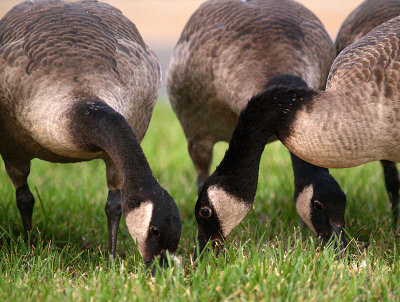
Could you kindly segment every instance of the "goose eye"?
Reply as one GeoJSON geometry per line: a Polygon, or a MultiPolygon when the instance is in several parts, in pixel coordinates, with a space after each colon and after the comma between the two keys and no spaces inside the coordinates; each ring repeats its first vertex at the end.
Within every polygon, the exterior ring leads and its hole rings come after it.
{"type": "Polygon", "coordinates": [[[323,204],[320,202],[316,200],[315,199],[312,203],[314,209],[317,210],[323,210],[324,208],[323,204]]]}
{"type": "Polygon", "coordinates": [[[206,207],[203,207],[201,208],[199,214],[200,212],[200,216],[204,218],[209,218],[211,216],[212,210],[208,207],[204,206],[206,207]]]}
{"type": "Polygon", "coordinates": [[[158,237],[160,234],[158,228],[154,226],[153,225],[150,229],[150,230],[153,235],[158,237]]]}

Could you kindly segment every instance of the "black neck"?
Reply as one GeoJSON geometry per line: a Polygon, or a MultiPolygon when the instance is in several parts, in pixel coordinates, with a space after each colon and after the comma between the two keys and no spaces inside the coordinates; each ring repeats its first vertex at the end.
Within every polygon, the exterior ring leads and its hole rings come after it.
{"type": "MultiPolygon", "coordinates": [[[[222,161],[215,172],[231,179],[229,189],[237,194],[243,190],[248,191],[255,192],[257,184],[260,159],[267,141],[274,133],[275,126],[272,119],[268,119],[264,122],[261,117],[265,115],[259,111],[264,111],[266,106],[263,100],[253,98],[252,101],[240,114],[228,148],[222,161]]],[[[252,194],[245,199],[253,198],[252,194]]]]}
{"type": "Polygon", "coordinates": [[[305,161],[299,158],[292,153],[290,152],[292,163],[294,175],[294,179],[295,185],[297,188],[299,186],[303,188],[304,187],[308,185],[312,182],[312,178],[318,173],[329,174],[329,170],[326,168],[319,167],[305,161]]]}
{"type": "MultiPolygon", "coordinates": [[[[161,189],[153,175],[146,158],[134,133],[123,116],[104,103],[96,100],[97,101],[87,101],[78,103],[72,111],[72,127],[77,143],[90,152],[103,151],[109,156],[116,166],[122,177],[122,183],[121,192],[123,196],[123,201],[135,202],[140,203],[161,189]]],[[[128,207],[135,207],[139,204],[132,204],[128,207]]]]}
{"type": "Polygon", "coordinates": [[[300,78],[288,75],[284,75],[271,80],[266,90],[251,99],[240,114],[230,142],[229,147],[221,163],[216,169],[215,174],[219,175],[228,176],[231,180],[226,189],[234,191],[237,194],[244,193],[249,202],[253,202],[257,186],[259,166],[260,160],[265,146],[274,134],[278,137],[288,131],[288,126],[293,119],[296,112],[303,104],[304,98],[311,94],[311,90],[307,89],[305,83],[300,78]]]}

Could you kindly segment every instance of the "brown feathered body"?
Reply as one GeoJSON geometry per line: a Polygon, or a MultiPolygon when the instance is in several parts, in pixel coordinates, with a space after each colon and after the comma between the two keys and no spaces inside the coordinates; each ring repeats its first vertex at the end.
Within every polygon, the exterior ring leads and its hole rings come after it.
{"type": "Polygon", "coordinates": [[[333,44],[321,23],[315,15],[297,2],[289,0],[212,0],[204,3],[192,16],[186,25],[176,46],[167,76],[167,86],[171,104],[181,123],[188,141],[190,153],[201,182],[207,177],[211,158],[212,147],[216,141],[229,141],[239,114],[251,97],[264,89],[269,80],[279,75],[288,74],[300,77],[312,88],[324,88],[328,72],[335,55],[333,44]]]}
{"type": "Polygon", "coordinates": [[[70,119],[68,112],[75,103],[84,99],[99,99],[124,116],[141,142],[148,126],[160,84],[160,66],[154,54],[145,44],[134,24],[122,15],[119,10],[106,4],[95,1],[65,2],[56,0],[38,1],[25,1],[11,10],[0,22],[0,153],[9,161],[38,157],[45,160],[59,162],[84,160],[100,156],[98,152],[94,153],[81,150],[74,141],[69,127],[70,119]]]}
{"type": "Polygon", "coordinates": [[[338,54],[346,47],[365,35],[373,29],[383,23],[391,19],[400,15],[400,0],[366,0],[354,10],[350,14],[343,23],[338,33],[335,43],[337,54],[338,54]]]}
{"type": "MultiPolygon", "coordinates": [[[[353,10],[344,22],[338,34],[335,42],[337,54],[338,54],[346,47],[359,39],[376,27],[385,22],[399,15],[400,15],[400,0],[366,0],[353,10]]],[[[397,220],[398,214],[399,194],[400,184],[399,173],[395,162],[384,160],[380,160],[383,168],[386,189],[387,189],[389,198],[392,204],[392,209],[395,223],[397,220]]]]}
{"type": "Polygon", "coordinates": [[[290,150],[301,158],[314,164],[326,167],[344,168],[363,164],[369,162],[383,159],[398,162],[400,158],[400,131],[398,127],[400,120],[400,86],[399,82],[400,74],[400,17],[396,17],[378,27],[342,51],[335,60],[329,74],[326,92],[320,92],[313,98],[312,102],[296,113],[294,121],[290,126],[290,136],[282,141],[290,150]]]}
{"type": "Polygon", "coordinates": [[[4,161],[6,170],[15,186],[17,206],[26,232],[32,230],[32,215],[34,199],[27,184],[31,158],[37,158],[54,162],[71,162],[101,158],[105,160],[107,183],[109,190],[105,209],[109,234],[109,252],[115,257],[118,230],[120,218],[123,213],[129,231],[146,263],[150,263],[159,254],[163,260],[166,249],[174,253],[179,242],[181,223],[178,210],[172,198],[158,183],[154,177],[140,145],[149,123],[160,85],[161,70],[155,55],[145,44],[134,24],[117,9],[107,4],[92,0],[73,2],[54,0],[32,0],[23,2],[9,11],[0,22],[0,153],[4,161]]]}

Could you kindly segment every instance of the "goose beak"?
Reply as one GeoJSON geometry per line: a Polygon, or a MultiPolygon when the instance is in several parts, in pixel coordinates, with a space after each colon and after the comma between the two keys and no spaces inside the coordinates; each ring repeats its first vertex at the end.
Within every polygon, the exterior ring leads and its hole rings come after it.
{"type": "MultiPolygon", "coordinates": [[[[198,234],[199,250],[198,248],[199,253],[197,253],[197,250],[195,250],[194,255],[194,260],[196,260],[201,254],[207,244],[208,240],[206,240],[204,234],[199,230],[198,234]]],[[[224,246],[224,244],[222,240],[218,238],[211,239],[210,237],[211,244],[213,249],[217,256],[219,255],[219,254],[222,250],[224,246]]]]}
{"type": "MultiPolygon", "coordinates": [[[[151,271],[153,276],[154,276],[158,265],[161,268],[165,268],[169,266],[168,259],[168,258],[165,251],[162,251],[158,256],[150,260],[145,261],[145,264],[147,268],[153,267],[151,271]]],[[[172,253],[170,256],[170,260],[174,259],[175,257],[172,253]]]]}
{"type": "Polygon", "coordinates": [[[334,236],[335,242],[334,240],[335,248],[336,249],[340,251],[340,258],[344,258],[348,242],[347,244],[347,242],[345,233],[343,229],[344,227],[344,225],[339,225],[339,226],[333,223],[330,223],[331,229],[332,227],[332,232],[334,236]]]}
{"type": "Polygon", "coordinates": [[[198,250],[195,246],[194,249],[194,255],[193,260],[195,261],[199,258],[207,243],[207,240],[206,240],[204,235],[202,231],[199,229],[198,234],[198,250]]]}
{"type": "Polygon", "coordinates": [[[332,238],[335,250],[339,251],[340,253],[338,257],[342,259],[345,257],[346,248],[348,243],[347,244],[346,236],[344,230],[344,223],[342,224],[337,224],[333,222],[330,220],[329,222],[331,230],[330,235],[326,236],[323,237],[323,242],[328,242],[332,238]]]}

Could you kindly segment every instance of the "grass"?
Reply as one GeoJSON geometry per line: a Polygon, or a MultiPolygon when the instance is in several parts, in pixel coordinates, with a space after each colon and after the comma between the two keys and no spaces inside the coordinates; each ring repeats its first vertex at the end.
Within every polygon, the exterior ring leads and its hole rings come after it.
{"type": "MultiPolygon", "coordinates": [[[[4,170],[4,163],[0,166],[0,301],[43,300],[90,301],[158,301],[232,301],[265,300],[288,301],[297,300],[328,301],[400,300],[400,284],[399,236],[392,224],[390,208],[383,181],[381,168],[377,162],[350,169],[332,171],[348,198],[346,218],[347,230],[351,240],[348,260],[337,261],[332,248],[323,248],[317,238],[308,230],[300,231],[292,198],[293,190],[293,178],[288,154],[279,143],[268,145],[262,158],[258,191],[253,209],[229,237],[226,251],[217,258],[208,252],[194,268],[190,256],[195,242],[196,224],[193,213],[196,197],[194,169],[186,150],[186,142],[179,124],[169,106],[161,101],[156,107],[150,127],[142,144],[144,151],[157,178],[176,200],[183,220],[183,231],[177,255],[182,261],[156,274],[155,278],[146,270],[122,220],[119,235],[118,248],[119,258],[108,266],[106,261],[107,229],[104,208],[107,193],[104,166],[101,161],[73,164],[52,164],[37,160],[33,160],[29,184],[36,201],[33,219],[35,244],[32,248],[25,244],[22,237],[22,225],[15,201],[15,191],[4,170]]],[[[213,169],[221,159],[228,144],[220,143],[215,146],[213,169]]]]}

